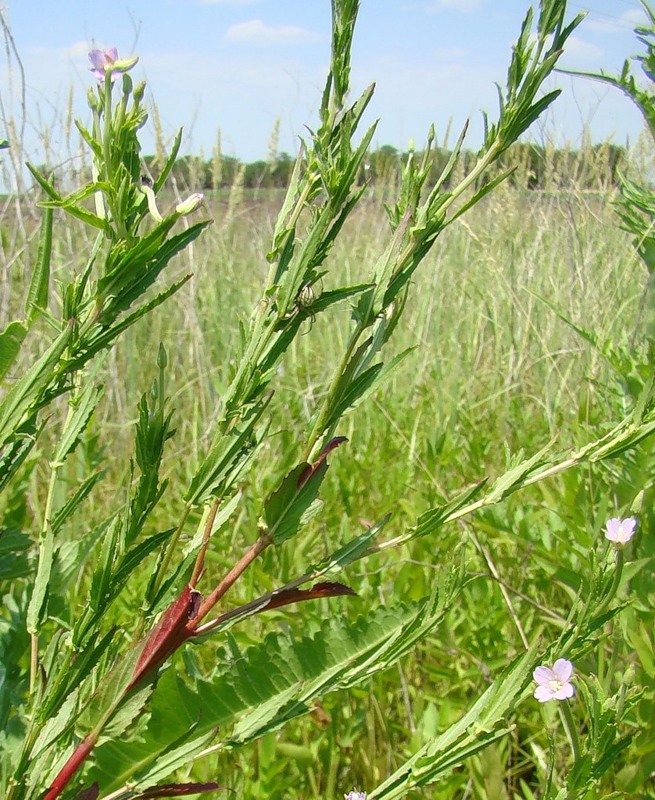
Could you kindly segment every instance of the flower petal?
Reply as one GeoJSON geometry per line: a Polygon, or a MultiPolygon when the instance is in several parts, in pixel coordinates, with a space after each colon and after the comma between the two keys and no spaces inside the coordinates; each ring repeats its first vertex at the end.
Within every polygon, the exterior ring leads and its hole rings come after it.
{"type": "Polygon", "coordinates": [[[95,70],[104,70],[107,63],[105,53],[103,50],[97,49],[92,49],[88,54],[88,58],[92,65],[95,70]]]}
{"type": "Polygon", "coordinates": [[[574,696],[575,690],[573,684],[569,682],[570,683],[566,683],[552,695],[555,699],[559,700],[563,700],[568,699],[574,696]]]}
{"type": "Polygon", "coordinates": [[[550,700],[555,696],[550,686],[546,684],[542,684],[537,687],[534,692],[534,696],[538,701],[542,703],[546,702],[550,700]]]}
{"type": "Polygon", "coordinates": [[[556,678],[552,669],[548,667],[544,666],[538,666],[533,673],[533,677],[535,681],[539,684],[544,684],[556,678]]]}
{"type": "Polygon", "coordinates": [[[556,661],[553,666],[553,672],[558,680],[562,683],[567,683],[573,674],[573,663],[567,660],[562,658],[556,661]]]}
{"type": "Polygon", "coordinates": [[[612,518],[607,521],[606,525],[606,529],[605,536],[610,541],[616,542],[618,538],[621,526],[621,520],[618,518],[612,518]]]}

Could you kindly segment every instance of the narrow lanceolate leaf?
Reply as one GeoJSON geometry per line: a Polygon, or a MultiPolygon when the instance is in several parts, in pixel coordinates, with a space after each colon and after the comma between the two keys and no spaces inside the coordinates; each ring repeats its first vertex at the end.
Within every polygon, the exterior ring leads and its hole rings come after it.
{"type": "Polygon", "coordinates": [[[30,368],[5,397],[0,407],[0,445],[4,444],[20,426],[29,407],[38,401],[41,391],[46,388],[53,378],[54,372],[69,342],[72,331],[71,325],[67,325],[50,347],[30,368]]]}
{"type": "Polygon", "coordinates": [[[525,689],[530,680],[535,661],[538,642],[534,642],[530,650],[510,664],[462,718],[451,726],[432,742],[428,743],[403,764],[382,784],[369,794],[372,800],[394,800],[405,796],[413,789],[428,785],[460,765],[467,759],[507,734],[510,730],[505,723],[505,717],[522,697],[525,689]]]}
{"type": "Polygon", "coordinates": [[[32,545],[32,541],[30,537],[16,529],[1,527],[0,532],[0,581],[11,580],[25,576],[30,570],[28,552],[32,545]]]}
{"type": "MultiPolygon", "coordinates": [[[[292,718],[310,712],[316,698],[339,689],[356,685],[391,665],[438,625],[459,592],[460,579],[448,577],[439,581],[432,595],[414,604],[375,609],[352,622],[339,615],[331,616],[312,637],[273,633],[245,652],[244,656],[216,674],[213,680],[197,680],[192,690],[177,678],[173,670],[166,671],[160,679],[150,705],[152,717],[142,741],[107,743],[98,748],[92,778],[109,790],[130,782],[138,767],[157,763],[157,780],[166,778],[165,759],[160,756],[195,723],[194,736],[208,736],[218,728],[225,747],[238,747],[279,727],[292,718]],[[230,736],[228,729],[236,723],[230,736]]],[[[193,751],[194,741],[189,741],[186,747],[193,751]]]]}
{"type": "Polygon", "coordinates": [[[309,600],[346,595],[356,596],[356,592],[349,587],[337,582],[323,582],[317,584],[310,589],[302,590],[297,588],[284,590],[277,592],[271,600],[264,606],[258,610],[258,613],[309,600]]]}
{"type": "Polygon", "coordinates": [[[157,787],[151,787],[132,796],[131,800],[146,800],[146,798],[167,798],[191,795],[210,792],[223,791],[226,787],[221,786],[215,782],[206,782],[202,783],[174,783],[161,785],[157,787]]]}
{"type": "Polygon", "coordinates": [[[105,359],[100,359],[96,365],[92,375],[88,376],[84,387],[78,395],[70,398],[69,403],[71,410],[57,445],[53,459],[54,463],[63,463],[76,446],[80,437],[88,425],[92,415],[104,392],[104,386],[94,384],[93,377],[105,359]]]}
{"type": "Polygon", "coordinates": [[[317,501],[320,486],[328,468],[326,459],[328,454],[347,439],[338,437],[328,443],[314,463],[303,463],[298,465],[285,477],[280,486],[268,499],[265,505],[264,514],[265,523],[276,545],[280,544],[296,534],[312,505],[317,501]]]}
{"type": "Polygon", "coordinates": [[[17,320],[9,323],[5,329],[0,335],[0,381],[3,379],[14,363],[20,351],[22,344],[27,333],[27,329],[23,322],[17,320]]]}
{"type": "Polygon", "coordinates": [[[54,537],[52,529],[49,525],[47,531],[42,536],[39,549],[39,561],[37,573],[27,613],[27,630],[32,635],[37,634],[44,618],[52,569],[54,549],[54,537]]]}
{"type": "Polygon", "coordinates": [[[332,415],[327,427],[335,423],[345,415],[347,411],[354,408],[379,388],[383,381],[414,348],[408,349],[394,356],[388,364],[378,363],[367,369],[360,374],[351,382],[332,415]]]}
{"type": "Polygon", "coordinates": [[[66,372],[73,372],[79,369],[97,353],[111,346],[118,336],[130,327],[142,317],[149,313],[167,300],[193,277],[189,274],[168,287],[162,292],[146,303],[137,307],[134,311],[121,317],[115,324],[108,328],[100,327],[97,333],[91,336],[88,341],[85,341],[83,349],[77,350],[66,363],[66,372]]]}
{"type": "Polygon", "coordinates": [[[217,437],[193,478],[184,499],[190,504],[202,504],[224,484],[231,488],[245,466],[256,444],[254,431],[256,424],[264,412],[270,400],[270,396],[244,410],[241,419],[224,435],[217,437]]]}
{"type": "Polygon", "coordinates": [[[41,230],[36,261],[32,274],[29,288],[25,304],[25,318],[29,326],[43,310],[47,308],[49,289],[51,253],[52,247],[53,212],[50,207],[43,210],[41,230]]]}
{"type": "Polygon", "coordinates": [[[52,522],[53,531],[55,535],[69,518],[73,515],[79,506],[91,492],[96,484],[103,476],[104,472],[97,472],[88,476],[75,491],[71,497],[58,510],[54,516],[52,522]]]}

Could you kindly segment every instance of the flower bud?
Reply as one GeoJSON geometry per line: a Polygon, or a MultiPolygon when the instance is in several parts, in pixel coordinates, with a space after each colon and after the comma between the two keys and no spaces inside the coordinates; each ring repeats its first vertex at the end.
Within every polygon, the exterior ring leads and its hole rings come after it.
{"type": "Polygon", "coordinates": [[[196,192],[192,194],[187,198],[176,206],[175,210],[180,216],[185,216],[194,212],[204,203],[204,194],[196,192]]]}
{"type": "Polygon", "coordinates": [[[99,113],[102,108],[102,104],[100,100],[96,91],[95,87],[90,87],[87,93],[87,101],[88,105],[93,112],[99,113]]]}
{"type": "Polygon", "coordinates": [[[163,219],[157,207],[155,194],[148,179],[144,178],[141,182],[140,190],[146,196],[148,207],[150,214],[156,222],[161,223],[163,219]]]}
{"type": "Polygon", "coordinates": [[[134,101],[138,104],[142,102],[145,92],[146,85],[145,81],[141,81],[141,82],[137,84],[133,91],[133,95],[134,101]]]}

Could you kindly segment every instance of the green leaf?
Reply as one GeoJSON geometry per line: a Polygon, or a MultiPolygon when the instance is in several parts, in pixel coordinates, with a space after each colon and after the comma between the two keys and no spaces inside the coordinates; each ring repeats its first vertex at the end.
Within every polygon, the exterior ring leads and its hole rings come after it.
{"type": "Polygon", "coordinates": [[[104,359],[98,359],[91,374],[85,377],[84,387],[78,395],[69,397],[69,414],[58,442],[52,461],[57,464],[63,464],[68,455],[73,451],[77,444],[81,435],[89,424],[92,415],[104,392],[103,384],[96,385],[93,379],[104,363],[104,359]]]}
{"type": "Polygon", "coordinates": [[[162,169],[154,183],[153,188],[154,193],[157,194],[163,186],[175,163],[181,145],[183,130],[181,127],[177,132],[169,155],[162,169]]]}
{"type": "Polygon", "coordinates": [[[184,498],[190,505],[203,504],[220,486],[232,484],[245,467],[254,447],[254,429],[257,422],[263,414],[271,398],[269,397],[242,410],[242,416],[238,423],[233,424],[226,434],[216,439],[195,474],[184,498]]]}
{"type": "Polygon", "coordinates": [[[53,209],[46,208],[43,212],[41,230],[35,266],[33,270],[25,303],[24,314],[29,327],[40,313],[47,308],[49,291],[50,267],[52,245],[53,209]]]}
{"type": "Polygon", "coordinates": [[[27,552],[32,546],[32,539],[17,529],[2,527],[0,531],[0,580],[14,580],[25,576],[31,571],[27,552]]]}
{"type": "Polygon", "coordinates": [[[55,371],[68,344],[72,333],[72,326],[68,324],[47,350],[26,372],[5,397],[0,407],[0,443],[6,443],[23,422],[25,415],[29,408],[38,401],[40,394],[52,381],[55,371]]]}
{"type": "Polygon", "coordinates": [[[167,300],[191,279],[192,275],[185,275],[182,279],[172,284],[162,292],[127,315],[123,316],[120,320],[108,328],[99,328],[97,333],[84,343],[84,347],[75,351],[73,355],[66,363],[66,372],[73,372],[78,370],[98,352],[111,346],[117,337],[144,316],[152,311],[167,300]]]}
{"type": "Polygon", "coordinates": [[[119,713],[120,709],[129,706],[133,714],[142,709],[152,692],[152,685],[148,683],[133,692],[125,693],[132,681],[133,674],[140,655],[141,649],[138,644],[119,657],[115,664],[103,675],[95,693],[77,719],[76,728],[78,735],[86,735],[93,730],[101,719],[110,718],[117,714],[117,726],[123,730],[130,721],[125,719],[125,715],[119,713]],[[136,697],[135,703],[130,702],[136,697]]]}
{"type": "Polygon", "coordinates": [[[47,691],[38,709],[38,718],[42,720],[50,717],[55,714],[70,693],[77,689],[89,676],[101,659],[107,652],[116,634],[114,628],[101,638],[98,631],[94,632],[81,650],[77,650],[75,657],[72,661],[65,664],[64,668],[48,671],[51,677],[48,682],[47,691]]]}
{"type": "Polygon", "coordinates": [[[96,472],[85,479],[74,493],[54,515],[52,522],[53,533],[56,535],[63,525],[73,514],[77,508],[89,494],[99,479],[103,477],[104,472],[96,472]]]}
{"type": "Polygon", "coordinates": [[[516,166],[508,169],[489,181],[473,195],[473,197],[461,206],[457,210],[450,218],[448,224],[452,224],[455,220],[461,216],[480,201],[484,196],[493,191],[496,187],[502,183],[516,171],[516,166]]]}
{"type": "Polygon", "coordinates": [[[163,222],[151,233],[118,259],[116,264],[98,283],[98,297],[104,301],[102,318],[103,325],[110,325],[120,313],[125,311],[152,286],[172,258],[194,241],[212,220],[206,220],[195,224],[168,239],[163,239],[177,219],[177,215],[172,215],[163,222]]]}
{"type": "Polygon", "coordinates": [[[37,634],[45,616],[54,552],[54,538],[52,529],[49,525],[47,531],[41,536],[38,569],[28,608],[26,626],[28,631],[32,636],[37,634]]]}
{"type": "Polygon", "coordinates": [[[79,698],[79,693],[80,687],[78,684],[75,691],[71,692],[67,698],[61,705],[57,713],[45,722],[33,747],[31,757],[34,760],[54,743],[61,739],[63,734],[71,727],[76,717],[79,698]]]}
{"type": "Polygon", "coordinates": [[[346,412],[356,407],[376,390],[386,378],[392,370],[396,368],[415,348],[411,347],[393,357],[388,364],[379,363],[374,365],[358,375],[350,384],[333,413],[327,426],[328,428],[344,416],[346,412]]]}
{"type": "Polygon", "coordinates": [[[305,522],[313,504],[317,501],[320,487],[328,467],[326,456],[344,441],[345,437],[339,437],[326,445],[315,464],[301,463],[286,476],[277,490],[270,495],[265,504],[264,517],[268,531],[272,535],[274,543],[278,545],[294,536],[303,522],[305,522]]]}
{"type": "MultiPolygon", "coordinates": [[[[212,531],[212,535],[216,534],[228,520],[236,509],[242,499],[242,492],[239,491],[224,505],[220,507],[214,520],[212,531]]],[[[192,539],[183,548],[182,553],[184,558],[188,557],[200,547],[204,534],[204,526],[201,525],[192,539]]]]}
{"type": "Polygon", "coordinates": [[[371,548],[373,542],[388,522],[392,515],[388,514],[379,522],[372,526],[366,531],[348,542],[329,556],[317,566],[313,572],[313,577],[328,576],[332,577],[338,574],[347,566],[362,558],[371,548]]]}
{"type": "MultiPolygon", "coordinates": [[[[107,220],[99,217],[81,206],[69,206],[65,209],[70,215],[79,219],[89,225],[100,230],[109,238],[112,236],[112,230],[107,220]]],[[[26,166],[41,187],[48,196],[52,204],[57,207],[61,207],[63,202],[62,196],[58,193],[53,185],[44,177],[40,173],[40,172],[27,161],[26,166]]]]}
{"type": "Polygon", "coordinates": [[[112,594],[117,594],[129,577],[147,557],[170,538],[175,529],[175,527],[148,537],[133,547],[124,555],[115,571],[112,581],[112,594]]]}
{"type": "Polygon", "coordinates": [[[462,718],[452,725],[442,734],[419,750],[380,785],[369,794],[372,800],[394,800],[405,796],[413,789],[426,786],[460,765],[467,759],[507,734],[510,729],[505,723],[505,717],[522,697],[534,669],[538,642],[535,642],[527,652],[513,661],[484,693],[462,718]]]}
{"type": "Polygon", "coordinates": [[[7,373],[14,363],[20,351],[23,342],[27,333],[27,329],[24,323],[16,320],[9,323],[5,329],[0,335],[0,381],[4,378],[7,373]]]}
{"type": "MultiPolygon", "coordinates": [[[[157,781],[167,776],[158,755],[188,730],[190,720],[198,724],[194,736],[212,736],[215,728],[225,732],[229,725],[237,724],[229,738],[223,733],[222,749],[241,746],[279,727],[289,720],[309,712],[315,699],[333,691],[357,685],[394,663],[433,630],[442,620],[461,588],[458,576],[447,575],[445,570],[439,577],[432,595],[414,604],[375,609],[352,622],[339,615],[327,618],[317,633],[296,638],[291,634],[270,633],[261,643],[250,648],[243,656],[217,672],[213,680],[197,680],[193,688],[187,687],[170,669],[161,678],[151,701],[152,716],[143,741],[107,743],[96,750],[96,767],[89,776],[109,791],[130,781],[138,768],[150,763],[158,765],[157,781]]],[[[194,748],[195,739],[186,745],[191,757],[203,747],[194,748]]]]}

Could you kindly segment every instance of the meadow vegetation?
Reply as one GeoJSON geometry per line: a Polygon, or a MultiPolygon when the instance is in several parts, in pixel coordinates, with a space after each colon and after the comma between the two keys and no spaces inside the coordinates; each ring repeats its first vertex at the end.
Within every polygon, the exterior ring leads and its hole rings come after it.
{"type": "MultiPolygon", "coordinates": [[[[5,796],[122,799],[180,795],[171,782],[210,792],[214,781],[243,798],[339,798],[355,785],[374,798],[548,798],[653,797],[655,680],[654,609],[652,320],[647,237],[621,226],[616,151],[592,146],[568,160],[544,148],[539,190],[525,149],[507,151],[461,194],[473,206],[454,220],[449,195],[477,165],[452,161],[447,186],[423,217],[422,151],[383,173],[361,197],[367,148],[348,144],[359,110],[346,103],[347,64],[336,55],[316,138],[300,156],[291,212],[280,189],[246,186],[237,170],[230,187],[206,191],[202,208],[174,210],[198,189],[193,169],[161,183],[172,163],[156,157],[149,165],[161,221],[153,219],[135,181],[145,166],[120,155],[127,115],[103,130],[108,106],[95,106],[97,127],[88,127],[95,172],[91,191],[59,201],[48,171],[40,171],[31,193],[4,199],[0,214],[0,329],[24,319],[27,331],[7,364],[2,422],[13,416],[12,436],[3,439],[0,652],[0,711],[6,756],[0,774],[5,796]],[[260,606],[171,651],[140,673],[129,655],[202,566],[202,586],[211,588],[268,531],[283,531],[240,576],[221,607],[226,613],[310,573],[318,590],[304,597],[283,593],[284,608],[260,606]],[[147,282],[153,254],[105,289],[118,253],[133,252],[162,227],[161,253],[172,235],[182,237],[162,283],[147,282]],[[569,701],[539,704],[533,697],[532,670],[563,656],[574,661],[576,696],[569,701]],[[52,789],[78,743],[93,734],[98,716],[106,720],[95,750],[57,794],[52,789]],[[258,351],[257,369],[237,381],[272,308],[284,348],[258,351]],[[312,251],[301,273],[289,247],[307,247],[334,197],[335,236],[312,251]],[[637,517],[637,534],[623,552],[602,536],[609,517],[637,517]],[[290,651],[310,664],[295,684],[268,687],[290,651]],[[211,453],[246,427],[230,471],[219,474],[211,453]],[[22,405],[14,389],[35,364],[51,370],[22,405]],[[327,415],[336,377],[347,375],[351,401],[327,415]],[[43,360],[66,330],[74,307],[77,323],[50,368],[43,360]],[[33,212],[38,199],[48,198],[56,220],[51,232],[33,212]],[[379,261],[396,232],[398,237],[392,279],[379,261]],[[149,301],[152,305],[109,340],[98,338],[149,301]],[[359,389],[355,379],[382,362],[395,365],[377,386],[378,368],[359,389]],[[59,674],[87,658],[77,689],[59,674]],[[421,250],[416,262],[399,259],[400,245],[421,250]],[[275,507],[291,476],[298,491],[275,507]],[[46,284],[33,278],[49,252],[46,284]],[[209,711],[236,697],[234,714],[209,711]],[[169,794],[144,794],[153,784],[167,785],[169,794]],[[128,677],[115,677],[117,663],[131,664],[128,677]],[[88,262],[92,278],[76,292],[88,262]],[[353,325],[368,333],[352,345],[353,325]],[[584,175],[560,166],[584,163],[584,175]],[[52,709],[40,720],[39,703],[52,709]]],[[[564,2],[542,2],[543,33],[566,37],[564,2]]],[[[334,1],[336,38],[346,49],[357,3],[334,1]]],[[[111,68],[97,92],[134,97],[127,65],[112,87],[111,68]]],[[[634,154],[624,173],[645,182],[634,154]]],[[[494,147],[493,131],[478,158],[494,147]]]]}

